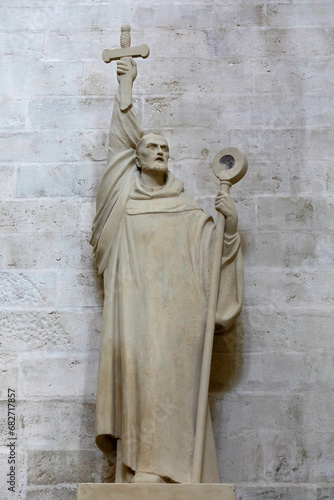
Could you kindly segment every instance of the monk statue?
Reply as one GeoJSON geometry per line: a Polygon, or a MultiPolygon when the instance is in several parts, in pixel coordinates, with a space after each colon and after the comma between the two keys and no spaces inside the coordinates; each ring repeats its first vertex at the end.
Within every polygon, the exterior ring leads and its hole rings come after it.
{"type": "MultiPolygon", "coordinates": [[[[207,315],[212,257],[216,228],[214,221],[184,190],[183,182],[168,171],[169,146],[164,136],[156,132],[144,133],[130,106],[123,108],[119,91],[115,97],[109,138],[107,166],[98,190],[92,238],[98,271],[104,278],[103,328],[101,336],[96,413],[96,443],[109,460],[116,465],[116,482],[149,483],[191,483],[200,377],[207,315]]],[[[230,195],[221,191],[216,200],[216,210],[225,216],[224,244],[221,259],[218,303],[215,322],[220,329],[229,329],[241,311],[243,288],[243,265],[239,235],[237,231],[238,216],[230,195]]],[[[210,414],[207,410],[201,479],[197,482],[220,483],[210,414]]],[[[132,57],[118,58],[117,73],[119,83],[125,75],[132,85],[137,75],[137,65],[132,57]]]]}

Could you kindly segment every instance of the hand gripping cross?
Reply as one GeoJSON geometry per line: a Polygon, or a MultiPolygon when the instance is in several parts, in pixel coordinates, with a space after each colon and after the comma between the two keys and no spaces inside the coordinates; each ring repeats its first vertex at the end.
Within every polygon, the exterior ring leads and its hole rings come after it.
{"type": "MultiPolygon", "coordinates": [[[[121,35],[120,42],[121,48],[113,50],[105,49],[102,54],[102,57],[105,63],[109,63],[116,60],[123,60],[128,61],[132,57],[138,57],[147,58],[150,52],[149,47],[145,44],[135,47],[131,47],[131,40],[130,31],[131,29],[129,25],[123,25],[121,28],[121,35]]],[[[121,110],[124,111],[131,107],[132,103],[132,79],[131,74],[125,74],[120,76],[120,90],[121,110]]]]}

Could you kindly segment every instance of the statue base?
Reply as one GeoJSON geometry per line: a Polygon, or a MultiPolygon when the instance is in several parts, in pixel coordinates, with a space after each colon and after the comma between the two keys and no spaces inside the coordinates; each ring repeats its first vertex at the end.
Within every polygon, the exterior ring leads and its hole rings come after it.
{"type": "Polygon", "coordinates": [[[235,488],[235,484],[212,484],[208,483],[188,484],[121,484],[83,483],[78,485],[77,500],[174,500],[236,500],[235,488]]]}

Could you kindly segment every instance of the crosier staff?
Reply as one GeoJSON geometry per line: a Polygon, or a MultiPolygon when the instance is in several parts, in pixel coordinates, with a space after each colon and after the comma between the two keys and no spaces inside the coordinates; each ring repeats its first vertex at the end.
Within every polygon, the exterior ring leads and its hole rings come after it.
{"type": "MultiPolygon", "coordinates": [[[[217,220],[213,259],[210,280],[210,287],[207,319],[204,342],[200,382],[197,411],[196,428],[192,474],[192,483],[201,483],[204,442],[207,413],[209,382],[211,366],[212,353],[218,297],[220,280],[220,269],[223,250],[223,246],[225,227],[225,216],[218,211],[217,220]]],[[[247,171],[248,165],[246,157],[237,148],[225,148],[217,154],[213,161],[212,166],[214,172],[220,181],[221,191],[229,193],[231,185],[241,180],[247,171]]]]}

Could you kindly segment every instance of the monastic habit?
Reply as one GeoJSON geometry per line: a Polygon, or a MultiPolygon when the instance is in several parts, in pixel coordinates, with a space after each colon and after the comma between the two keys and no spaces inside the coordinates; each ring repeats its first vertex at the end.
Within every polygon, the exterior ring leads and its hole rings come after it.
{"type": "MultiPolygon", "coordinates": [[[[195,434],[198,394],[209,289],[211,259],[215,232],[215,223],[193,199],[184,193],[183,183],[166,170],[164,185],[154,188],[143,185],[140,166],[136,160],[136,147],[143,134],[140,124],[130,109],[122,113],[118,94],[114,104],[109,140],[107,168],[100,185],[97,197],[97,209],[91,242],[94,246],[99,273],[103,274],[105,294],[100,354],[96,416],[96,443],[109,459],[116,462],[116,482],[129,482],[137,473],[148,473],[160,477],[162,481],[190,483],[195,434]]],[[[241,310],[243,286],[243,267],[239,234],[225,234],[217,315],[217,324],[226,329],[232,325],[241,310]]],[[[203,459],[202,482],[219,482],[219,477],[210,416],[208,411],[203,459]]]]}

